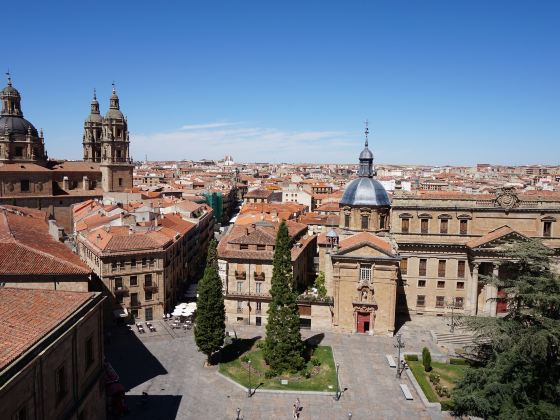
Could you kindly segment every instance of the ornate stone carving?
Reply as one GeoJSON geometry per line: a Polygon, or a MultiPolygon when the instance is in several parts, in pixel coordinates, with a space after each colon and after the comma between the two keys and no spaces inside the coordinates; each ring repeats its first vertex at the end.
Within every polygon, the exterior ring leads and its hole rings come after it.
{"type": "Polygon", "coordinates": [[[496,197],[494,201],[494,206],[506,209],[510,209],[518,206],[520,200],[516,194],[513,187],[504,187],[496,191],[496,197]]]}

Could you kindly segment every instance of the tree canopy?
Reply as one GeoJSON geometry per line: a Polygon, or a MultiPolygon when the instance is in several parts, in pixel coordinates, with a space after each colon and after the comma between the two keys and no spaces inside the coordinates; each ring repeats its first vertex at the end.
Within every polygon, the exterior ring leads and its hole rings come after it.
{"type": "Polygon", "coordinates": [[[223,346],[225,335],[225,310],[223,293],[222,288],[222,282],[219,276],[217,258],[216,241],[212,240],[209,244],[206,265],[203,277],[199,283],[197,291],[198,292],[196,325],[194,331],[195,341],[200,351],[207,355],[208,363],[211,363],[211,356],[223,346]]]}
{"type": "Polygon", "coordinates": [[[273,273],[271,281],[271,301],[269,305],[264,348],[264,357],[272,372],[279,374],[283,372],[300,370],[304,365],[303,351],[304,347],[301,337],[297,301],[297,294],[294,287],[291,258],[290,241],[286,224],[283,220],[279,227],[277,235],[273,260],[273,273]]]}
{"type": "Polygon", "coordinates": [[[511,246],[505,253],[507,260],[501,267],[502,279],[488,279],[505,290],[508,312],[504,318],[466,318],[466,325],[475,330],[474,360],[481,366],[468,370],[454,392],[455,414],[460,415],[468,414],[490,419],[506,418],[511,419],[560,419],[560,283],[558,273],[553,265],[552,250],[534,239],[511,246]]]}

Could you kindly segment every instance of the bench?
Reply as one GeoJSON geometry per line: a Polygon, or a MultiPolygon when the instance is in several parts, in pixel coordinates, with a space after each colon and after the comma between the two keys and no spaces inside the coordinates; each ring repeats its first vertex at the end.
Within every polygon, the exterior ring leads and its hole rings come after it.
{"type": "Polygon", "coordinates": [[[413,400],[413,397],[407,385],[405,384],[400,384],[400,387],[404,395],[406,400],[413,400]]]}
{"type": "Polygon", "coordinates": [[[396,368],[397,366],[394,359],[392,355],[387,354],[386,357],[388,363],[391,368],[396,368]]]}

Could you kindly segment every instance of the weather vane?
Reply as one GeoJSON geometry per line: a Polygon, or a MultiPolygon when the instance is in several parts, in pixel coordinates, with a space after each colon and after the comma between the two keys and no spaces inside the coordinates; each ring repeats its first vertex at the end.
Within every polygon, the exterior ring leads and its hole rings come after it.
{"type": "Polygon", "coordinates": [[[367,148],[368,144],[368,138],[369,130],[368,125],[368,121],[366,118],[365,125],[365,145],[367,148]]]}

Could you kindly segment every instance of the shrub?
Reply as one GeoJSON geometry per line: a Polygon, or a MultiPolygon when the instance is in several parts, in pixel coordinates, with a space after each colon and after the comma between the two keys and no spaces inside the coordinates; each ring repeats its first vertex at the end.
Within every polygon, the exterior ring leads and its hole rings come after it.
{"type": "Polygon", "coordinates": [[[438,384],[440,381],[440,375],[434,372],[431,372],[429,376],[429,379],[432,384],[438,384]]]}
{"type": "Polygon", "coordinates": [[[249,359],[248,356],[245,355],[241,357],[240,360],[244,363],[248,363],[249,359]]]}
{"type": "Polygon", "coordinates": [[[404,356],[404,357],[407,362],[414,361],[418,361],[418,355],[414,354],[408,354],[404,356]]]}
{"type": "Polygon", "coordinates": [[[431,361],[431,355],[429,349],[425,346],[422,351],[422,361],[424,368],[425,372],[429,372],[432,370],[431,361]]]}
{"type": "Polygon", "coordinates": [[[453,400],[442,400],[444,401],[440,401],[442,411],[452,411],[454,408],[454,404],[453,400]]]}
{"type": "Polygon", "coordinates": [[[306,378],[310,378],[311,376],[311,371],[308,367],[304,368],[301,372],[302,375],[306,378]]]}
{"type": "Polygon", "coordinates": [[[454,365],[467,365],[468,363],[466,359],[458,358],[450,358],[449,360],[449,364],[454,365]]]}
{"type": "Polygon", "coordinates": [[[275,377],[276,376],[276,372],[272,370],[269,370],[265,372],[265,378],[267,379],[271,379],[275,377]]]}
{"type": "Polygon", "coordinates": [[[261,340],[256,343],[256,347],[259,349],[263,349],[265,345],[265,342],[261,340]]]}
{"type": "Polygon", "coordinates": [[[313,366],[320,366],[321,364],[320,360],[318,358],[314,357],[310,359],[310,361],[313,366]]]}

